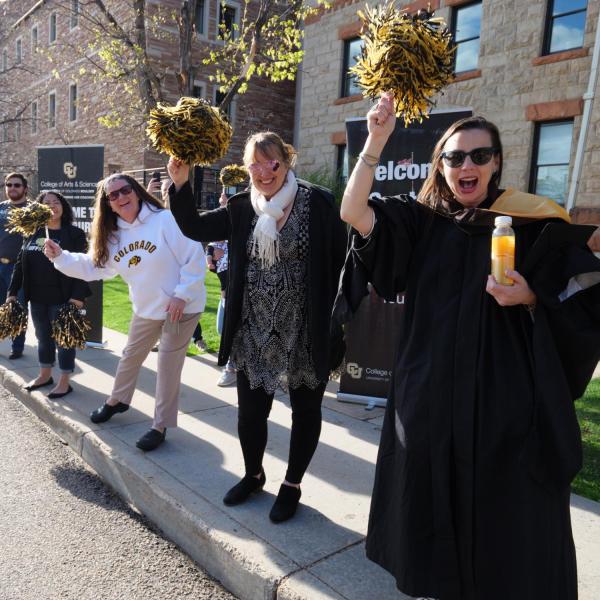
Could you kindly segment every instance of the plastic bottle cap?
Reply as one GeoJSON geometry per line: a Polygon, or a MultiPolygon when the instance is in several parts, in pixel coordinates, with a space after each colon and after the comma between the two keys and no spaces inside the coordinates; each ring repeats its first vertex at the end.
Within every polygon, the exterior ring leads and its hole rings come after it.
{"type": "Polygon", "coordinates": [[[510,227],[512,224],[512,217],[510,216],[499,216],[497,218],[496,216],[494,223],[496,228],[497,227],[510,227]]]}

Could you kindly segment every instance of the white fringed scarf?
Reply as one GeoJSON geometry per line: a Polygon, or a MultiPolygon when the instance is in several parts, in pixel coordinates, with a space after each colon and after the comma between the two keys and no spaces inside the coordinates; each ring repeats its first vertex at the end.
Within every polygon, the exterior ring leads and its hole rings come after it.
{"type": "Polygon", "coordinates": [[[251,202],[258,219],[254,229],[252,252],[258,256],[264,268],[270,268],[279,258],[279,233],[277,229],[277,221],[283,217],[285,209],[294,201],[298,188],[298,183],[293,172],[288,170],[285,182],[281,189],[268,200],[253,187],[251,189],[251,202]]]}

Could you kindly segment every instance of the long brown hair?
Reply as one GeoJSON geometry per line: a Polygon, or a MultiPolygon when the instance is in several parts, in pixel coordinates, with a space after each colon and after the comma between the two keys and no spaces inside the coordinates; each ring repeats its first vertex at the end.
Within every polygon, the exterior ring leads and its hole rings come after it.
{"type": "Polygon", "coordinates": [[[117,180],[122,180],[130,184],[140,200],[140,210],[144,202],[160,211],[164,209],[160,201],[149,193],[131,176],[120,173],[115,173],[98,182],[95,200],[95,211],[92,226],[91,236],[92,258],[95,266],[100,267],[105,266],[109,258],[108,247],[109,241],[115,241],[115,233],[118,229],[117,215],[112,211],[106,189],[107,183],[117,180]]]}
{"type": "Polygon", "coordinates": [[[495,196],[501,177],[503,165],[503,153],[499,130],[495,124],[480,116],[472,116],[460,120],[451,125],[442,136],[435,146],[431,160],[431,170],[418,195],[417,200],[437,210],[442,209],[442,201],[451,202],[454,197],[440,169],[444,147],[449,138],[459,131],[468,130],[484,130],[490,134],[492,146],[496,149],[495,155],[499,160],[499,166],[488,185],[488,196],[495,196]]]}

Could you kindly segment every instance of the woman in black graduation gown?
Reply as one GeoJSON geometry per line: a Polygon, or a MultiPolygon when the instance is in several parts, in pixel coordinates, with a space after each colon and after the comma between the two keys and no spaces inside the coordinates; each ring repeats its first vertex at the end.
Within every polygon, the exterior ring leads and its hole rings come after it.
{"type": "MultiPolygon", "coordinates": [[[[9,298],[15,298],[19,289],[23,287],[25,298],[30,304],[32,318],[38,343],[39,375],[24,388],[30,391],[46,387],[52,387],[48,397],[52,399],[62,398],[74,391],[69,381],[75,367],[76,349],[57,346],[52,336],[52,322],[56,317],[60,306],[68,302],[82,309],[86,297],[91,293],[88,284],[82,280],[66,276],[55,269],[43,252],[46,230],[42,228],[26,241],[17,259],[8,292],[9,298]],[[57,353],[60,375],[55,386],[52,374],[57,353]]],[[[36,201],[47,205],[53,213],[47,229],[49,237],[64,249],[77,252],[85,252],[87,245],[86,237],[83,230],[73,225],[73,209],[63,195],[57,192],[44,191],[39,194],[36,201]]]]}
{"type": "Polygon", "coordinates": [[[569,511],[569,485],[581,465],[581,439],[572,401],[583,393],[600,355],[600,263],[585,245],[590,232],[568,224],[568,213],[550,200],[512,190],[498,191],[502,165],[502,148],[497,128],[483,118],[468,118],[450,127],[434,149],[431,173],[415,203],[408,195],[367,201],[376,163],[395,125],[392,96],[386,93],[368,115],[369,136],[346,188],[340,215],[354,227],[337,310],[355,310],[366,281],[371,281],[380,295],[389,299],[406,290],[405,318],[380,443],[367,540],[367,556],[395,575],[399,589],[408,594],[446,600],[566,600],[577,598],[576,566],[569,511]],[[490,275],[490,245],[495,215],[512,215],[516,238],[516,271],[510,273],[515,285],[502,287],[490,275]]]}

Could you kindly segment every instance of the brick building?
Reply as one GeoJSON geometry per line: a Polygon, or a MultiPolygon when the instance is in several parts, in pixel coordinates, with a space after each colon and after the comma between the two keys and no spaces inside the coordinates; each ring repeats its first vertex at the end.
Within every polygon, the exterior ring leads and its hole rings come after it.
{"type": "MultiPolygon", "coordinates": [[[[43,0],[27,3],[5,0],[0,2],[0,122],[8,120],[0,129],[0,175],[11,170],[22,170],[32,177],[32,188],[36,190],[36,146],[68,144],[103,144],[105,148],[105,173],[121,170],[151,169],[165,165],[166,159],[150,149],[139,114],[128,114],[129,97],[124,94],[122,101],[117,98],[124,117],[122,126],[110,130],[98,123],[98,117],[105,115],[112,109],[106,102],[108,84],[99,82],[94,77],[89,62],[78,49],[84,48],[94,34],[83,14],[78,14],[78,0],[43,0]]],[[[223,164],[241,161],[241,150],[248,133],[265,128],[274,129],[291,143],[293,137],[295,85],[292,81],[275,84],[256,79],[251,81],[248,92],[231,103],[230,116],[235,136],[223,164]]],[[[147,52],[160,79],[166,102],[174,103],[179,96],[175,74],[179,59],[178,31],[175,19],[181,5],[180,0],[146,0],[146,11],[150,18],[160,10],[164,20],[157,29],[157,35],[148,35],[147,52]]],[[[227,23],[239,22],[242,5],[234,0],[226,0],[223,8],[219,0],[197,0],[196,29],[193,52],[195,69],[194,94],[215,103],[221,101],[217,87],[209,81],[210,68],[202,65],[199,58],[202,50],[218,44],[218,19],[227,23]]],[[[117,18],[127,25],[133,18],[131,4],[125,0],[112,0],[107,3],[117,18]]]]}
{"type": "MultiPolygon", "coordinates": [[[[590,80],[600,0],[431,0],[430,4],[451,27],[458,46],[456,58],[456,79],[437,100],[437,108],[469,108],[495,122],[501,131],[505,158],[502,185],[548,195],[568,205],[569,191],[576,165],[576,151],[582,129],[586,92],[590,80]]],[[[299,162],[301,169],[314,170],[324,166],[332,171],[343,167],[345,152],[345,119],[365,116],[370,103],[362,98],[347,70],[360,50],[360,24],[356,12],[364,3],[353,0],[334,0],[332,8],[313,18],[306,26],[305,55],[300,90],[299,162]]],[[[589,101],[589,120],[586,129],[587,137],[582,156],[576,207],[578,221],[600,222],[600,103],[591,97],[589,101]]],[[[427,6],[428,1],[406,2],[396,4],[411,12],[427,6]]],[[[590,96],[598,94],[600,89],[596,83],[590,96]]]]}

